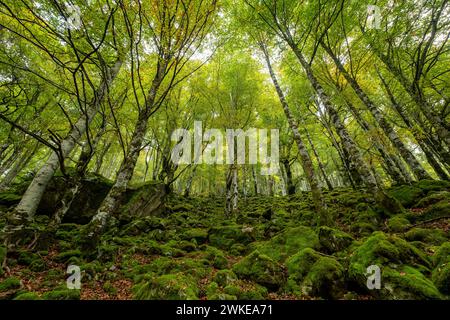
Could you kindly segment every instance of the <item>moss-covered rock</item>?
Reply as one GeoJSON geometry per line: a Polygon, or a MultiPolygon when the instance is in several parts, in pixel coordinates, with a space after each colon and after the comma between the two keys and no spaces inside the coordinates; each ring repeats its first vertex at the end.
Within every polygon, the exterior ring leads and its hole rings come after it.
{"type": "Polygon", "coordinates": [[[381,290],[372,290],[373,293],[382,299],[399,299],[403,300],[408,299],[416,300],[429,299],[442,299],[441,295],[433,283],[428,279],[418,270],[410,266],[405,265],[400,267],[399,269],[395,269],[388,267],[382,268],[381,283],[382,287],[381,290]]]}
{"type": "Polygon", "coordinates": [[[318,237],[319,237],[319,241],[321,245],[327,252],[331,253],[343,250],[349,246],[353,242],[353,238],[347,233],[340,230],[324,226],[319,228],[318,237]]]}
{"type": "Polygon", "coordinates": [[[288,228],[271,239],[256,246],[256,249],[262,254],[264,254],[277,261],[282,262],[287,258],[305,248],[309,248],[318,249],[320,246],[319,238],[312,228],[304,226],[300,226],[295,228],[288,228]]]}
{"type": "Polygon", "coordinates": [[[4,246],[0,246],[0,276],[2,275],[4,271],[3,270],[2,265],[5,258],[7,254],[7,251],[5,247],[4,246]]]}
{"type": "Polygon", "coordinates": [[[167,274],[145,281],[133,287],[134,294],[134,298],[140,300],[197,300],[199,291],[196,283],[193,278],[182,273],[175,274],[167,274]]]}
{"type": "Polygon", "coordinates": [[[366,271],[369,266],[376,265],[381,268],[389,266],[393,268],[401,265],[406,264],[420,268],[429,269],[431,264],[427,256],[415,247],[406,241],[398,237],[386,235],[385,233],[377,231],[372,234],[364,243],[355,250],[350,260],[349,273],[350,278],[358,287],[366,289],[366,271]]]}
{"type": "Polygon", "coordinates": [[[433,192],[418,201],[414,207],[419,208],[425,208],[429,206],[444,200],[450,201],[450,192],[446,191],[440,191],[438,192],[433,192]]]}
{"type": "Polygon", "coordinates": [[[248,279],[264,286],[270,289],[275,290],[283,285],[286,275],[283,266],[264,254],[262,254],[256,250],[244,258],[233,266],[233,270],[238,277],[242,279],[248,279]]]}
{"type": "Polygon", "coordinates": [[[16,300],[41,300],[40,296],[36,293],[32,292],[27,292],[19,294],[13,299],[16,300]]]}
{"type": "Polygon", "coordinates": [[[345,272],[342,266],[337,260],[327,256],[323,256],[310,248],[306,248],[288,259],[286,263],[289,272],[288,291],[305,295],[322,297],[335,299],[341,297],[344,292],[344,278],[345,272]]]}
{"type": "Polygon", "coordinates": [[[76,249],[74,250],[70,250],[59,253],[55,258],[56,261],[64,263],[68,261],[70,258],[75,257],[80,257],[82,256],[82,252],[80,250],[76,249]]]}
{"type": "Polygon", "coordinates": [[[415,184],[415,186],[421,189],[426,193],[430,192],[431,191],[440,191],[445,190],[449,191],[450,189],[450,183],[449,181],[437,180],[421,180],[415,184]]]}
{"type": "Polygon", "coordinates": [[[391,218],[387,221],[387,224],[389,231],[397,233],[402,232],[408,229],[411,225],[408,219],[407,220],[404,216],[398,215],[400,216],[395,216],[391,218]]]}
{"type": "Polygon", "coordinates": [[[425,194],[424,190],[419,187],[408,185],[401,185],[403,186],[398,186],[393,188],[389,190],[389,194],[399,201],[403,206],[408,208],[412,206],[425,194]]]}
{"type": "Polygon", "coordinates": [[[420,228],[416,227],[408,231],[405,235],[405,239],[409,241],[419,241],[424,242],[428,244],[439,245],[447,241],[447,234],[443,230],[437,229],[428,229],[420,228]]]}
{"type": "Polygon", "coordinates": [[[433,282],[440,292],[446,295],[450,295],[450,262],[447,262],[436,267],[432,274],[432,278],[433,282]]]}
{"type": "Polygon", "coordinates": [[[10,277],[0,282],[0,292],[8,291],[11,290],[18,289],[21,287],[21,283],[19,279],[15,277],[10,277]]]}
{"type": "Polygon", "coordinates": [[[231,248],[233,244],[237,243],[244,244],[248,244],[254,240],[251,232],[246,231],[246,229],[241,225],[225,225],[227,226],[214,227],[209,230],[209,239],[210,245],[223,249],[227,250],[231,248]]]}
{"type": "Polygon", "coordinates": [[[79,300],[80,298],[80,290],[74,289],[57,289],[44,293],[41,297],[45,300],[79,300]]]}
{"type": "Polygon", "coordinates": [[[198,244],[202,244],[206,242],[208,239],[208,229],[202,228],[193,228],[186,230],[181,236],[181,238],[186,240],[190,240],[194,239],[198,244]]]}
{"type": "Polygon", "coordinates": [[[445,242],[438,248],[434,256],[433,257],[433,264],[434,266],[438,266],[444,264],[448,262],[450,262],[450,242],[445,242]]]}
{"type": "Polygon", "coordinates": [[[221,286],[225,287],[226,286],[230,284],[231,284],[237,280],[237,277],[235,273],[231,270],[226,269],[224,270],[219,270],[214,277],[214,281],[221,286]]]}

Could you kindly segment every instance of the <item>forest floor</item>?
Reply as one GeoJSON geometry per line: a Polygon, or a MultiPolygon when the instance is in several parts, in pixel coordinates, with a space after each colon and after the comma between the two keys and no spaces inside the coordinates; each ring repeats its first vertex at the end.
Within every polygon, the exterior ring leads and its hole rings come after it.
{"type": "MultiPolygon", "coordinates": [[[[450,183],[441,181],[421,181],[411,186],[396,186],[387,191],[405,206],[404,213],[393,215],[382,211],[363,190],[340,189],[324,192],[329,212],[334,215],[334,227],[316,227],[310,192],[305,192],[288,197],[248,197],[240,200],[239,211],[233,219],[224,218],[224,200],[220,198],[169,196],[164,209],[157,215],[141,217],[138,211],[116,220],[96,251],[86,254],[80,250],[79,240],[83,224],[88,220],[108,186],[104,179],[90,180],[96,191],[88,192],[90,199],[81,201],[93,210],[76,208],[69,212],[48,248],[22,247],[8,255],[6,267],[0,269],[0,299],[448,299],[450,294],[450,183]],[[67,289],[68,265],[79,266],[81,274],[81,290],[67,289]],[[367,268],[374,265],[381,270],[380,289],[369,290],[367,268]]],[[[4,223],[4,215],[20,198],[24,186],[17,186],[11,191],[0,193],[0,228],[4,223]]],[[[36,230],[43,230],[49,221],[47,205],[55,201],[53,192],[49,192],[38,212],[35,225],[36,230]]],[[[147,186],[130,191],[125,208],[138,198],[133,196],[147,186]]],[[[6,251],[0,246],[0,262],[6,251]]]]}

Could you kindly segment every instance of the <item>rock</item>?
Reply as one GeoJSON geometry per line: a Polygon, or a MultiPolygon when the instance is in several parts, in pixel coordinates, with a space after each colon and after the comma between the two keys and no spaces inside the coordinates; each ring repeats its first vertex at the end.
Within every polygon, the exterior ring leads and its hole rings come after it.
{"type": "Polygon", "coordinates": [[[387,221],[387,225],[390,231],[393,232],[397,233],[402,232],[408,229],[411,225],[408,219],[407,220],[404,216],[398,215],[400,216],[395,216],[391,218],[387,221]]]}
{"type": "Polygon", "coordinates": [[[344,276],[345,272],[343,267],[337,260],[330,257],[326,257],[321,255],[312,249],[306,248],[288,259],[286,263],[289,273],[289,282],[294,291],[298,290],[302,294],[310,296],[315,296],[330,299],[335,299],[339,298],[343,295],[345,285],[344,276]]]}
{"type": "Polygon", "coordinates": [[[208,229],[200,228],[193,228],[185,231],[181,236],[182,239],[189,240],[196,239],[194,240],[198,243],[196,244],[202,244],[206,242],[208,238],[208,229]]]}
{"type": "Polygon", "coordinates": [[[177,273],[175,274],[166,274],[149,280],[137,285],[133,287],[134,294],[134,298],[140,300],[197,300],[199,292],[198,288],[193,278],[182,273],[177,273]]]}
{"type": "Polygon", "coordinates": [[[439,291],[444,294],[449,295],[450,295],[450,262],[447,262],[436,267],[432,274],[432,278],[433,282],[439,291]]]}
{"type": "Polygon", "coordinates": [[[278,263],[265,254],[262,254],[256,250],[244,258],[233,266],[233,270],[239,278],[253,281],[266,287],[272,290],[275,290],[282,286],[285,281],[285,271],[282,265],[278,263]]]}
{"type": "Polygon", "coordinates": [[[226,269],[224,270],[219,270],[214,277],[214,281],[221,286],[224,287],[230,284],[231,284],[237,280],[237,277],[235,273],[231,270],[226,269]]]}
{"type": "Polygon", "coordinates": [[[425,297],[432,298],[436,297],[437,290],[432,283],[421,273],[431,269],[431,264],[427,256],[411,244],[399,237],[386,235],[382,232],[374,232],[364,243],[355,250],[350,260],[349,272],[349,277],[353,285],[364,291],[382,299],[400,299],[403,297],[406,299],[412,299],[416,297],[420,299],[425,297]],[[367,279],[366,270],[370,265],[375,265],[380,268],[382,275],[381,281],[382,285],[382,290],[368,290],[366,285],[367,279]]]}
{"type": "Polygon", "coordinates": [[[55,289],[57,290],[50,291],[43,294],[42,298],[45,300],[79,300],[80,298],[80,290],[72,289],[55,289]]]}
{"type": "Polygon", "coordinates": [[[242,225],[226,225],[228,226],[223,226],[211,228],[209,232],[209,237],[210,245],[217,247],[221,249],[228,250],[232,247],[233,244],[237,243],[244,244],[248,244],[253,241],[252,233],[244,232],[242,225]]]}
{"type": "Polygon", "coordinates": [[[409,241],[420,241],[428,244],[439,245],[447,241],[448,241],[446,232],[442,230],[438,229],[431,229],[417,228],[417,227],[408,231],[405,235],[405,239],[409,241]]]}
{"type": "Polygon", "coordinates": [[[418,187],[409,185],[403,185],[395,187],[394,187],[389,190],[388,194],[396,199],[405,207],[409,208],[413,206],[425,193],[424,190],[418,187]]]}
{"type": "Polygon", "coordinates": [[[331,228],[329,227],[323,226],[319,228],[318,236],[321,246],[326,249],[327,252],[332,253],[340,251],[346,249],[353,242],[353,238],[348,234],[340,230],[331,228]]]}
{"type": "Polygon", "coordinates": [[[305,248],[312,248],[317,249],[320,245],[318,236],[310,227],[303,226],[293,228],[289,228],[267,241],[257,245],[256,249],[262,254],[264,254],[279,262],[283,262],[287,258],[305,248]]]}

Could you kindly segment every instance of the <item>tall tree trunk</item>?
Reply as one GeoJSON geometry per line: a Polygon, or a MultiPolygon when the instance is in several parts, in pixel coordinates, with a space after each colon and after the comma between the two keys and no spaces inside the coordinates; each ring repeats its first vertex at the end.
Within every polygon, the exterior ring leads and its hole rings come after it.
{"type": "Polygon", "coordinates": [[[312,150],[317,162],[318,162],[318,166],[325,181],[329,190],[333,190],[333,186],[326,173],[325,170],[324,166],[320,158],[313,142],[310,135],[308,130],[307,129],[305,125],[304,128],[307,138],[312,150]]]}
{"type": "Polygon", "coordinates": [[[104,159],[112,144],[109,140],[104,147],[99,155],[97,155],[96,166],[95,172],[96,174],[100,174],[102,166],[103,166],[104,159]]]}
{"type": "Polygon", "coordinates": [[[314,204],[316,210],[319,215],[319,225],[331,225],[332,220],[327,211],[326,207],[315,171],[309,154],[298,129],[298,126],[291,111],[283,93],[280,87],[277,79],[272,67],[267,49],[265,45],[261,43],[260,48],[264,54],[267,66],[272,80],[290,127],[293,133],[293,136],[298,148],[301,159],[301,163],[311,191],[314,204]]]}
{"type": "Polygon", "coordinates": [[[231,164],[227,172],[226,181],[226,196],[225,213],[226,217],[231,218],[234,216],[238,208],[238,179],[237,164],[231,164]]]}
{"type": "Polygon", "coordinates": [[[389,196],[378,186],[375,178],[365,161],[363,159],[358,148],[340,119],[339,115],[332,105],[328,96],[313,73],[311,65],[306,61],[297,45],[293,42],[291,36],[287,41],[303,68],[310,82],[330,116],[333,124],[337,132],[341,139],[343,146],[349,154],[351,161],[356,167],[369,190],[378,204],[388,211],[393,212],[401,212],[402,208],[399,202],[389,196]]]}
{"type": "Polygon", "coordinates": [[[378,109],[373,102],[360,86],[353,76],[350,75],[341,62],[328,45],[325,44],[324,41],[320,41],[321,45],[332,59],[340,72],[351,86],[359,98],[369,110],[376,121],[397,150],[411,169],[414,174],[419,180],[424,179],[431,179],[431,177],[425,170],[420,163],[408,148],[404,144],[394,129],[389,123],[378,109]]]}
{"type": "Polygon", "coordinates": [[[12,212],[8,216],[8,221],[4,230],[6,241],[8,243],[10,237],[16,232],[20,232],[24,227],[24,223],[32,220],[44,193],[49,183],[60,164],[60,158],[65,159],[71,152],[84,133],[98,111],[103,100],[107,94],[108,89],[122,66],[122,60],[118,59],[113,66],[106,71],[106,77],[102,79],[92,103],[86,106],[85,112],[76,122],[66,137],[61,141],[60,150],[61,154],[59,155],[55,152],[52,153],[46,162],[37,173],[24,194],[20,202],[12,212]]]}
{"type": "Polygon", "coordinates": [[[25,149],[21,156],[14,164],[14,165],[8,172],[3,179],[0,184],[0,190],[4,190],[8,188],[17,175],[27,166],[29,162],[35,154],[39,147],[39,142],[36,142],[34,147],[32,151],[26,150],[25,149]]]}
{"type": "Polygon", "coordinates": [[[128,184],[132,177],[134,170],[142,145],[147,129],[148,121],[155,103],[157,93],[165,75],[167,65],[167,61],[163,59],[158,62],[156,73],[149,90],[144,108],[139,112],[137,121],[134,128],[129,146],[120,167],[114,184],[103,201],[96,213],[90,222],[86,227],[83,242],[84,249],[87,250],[95,248],[101,236],[106,229],[111,218],[118,208],[122,197],[127,188],[128,184]]]}
{"type": "MultiPolygon", "coordinates": [[[[426,156],[427,160],[433,168],[436,173],[441,179],[445,180],[449,180],[450,178],[437,161],[435,157],[425,141],[417,130],[414,126],[408,115],[405,113],[403,108],[398,102],[395,98],[386,81],[379,71],[377,70],[380,79],[391,102],[393,109],[398,113],[409,130],[412,134],[426,156]]],[[[450,165],[450,152],[443,152],[441,155],[443,156],[443,160],[445,161],[450,165]]]]}
{"type": "Polygon", "coordinates": [[[283,165],[285,171],[286,179],[287,193],[288,195],[292,195],[295,194],[296,189],[294,184],[293,181],[291,166],[289,159],[286,158],[281,161],[281,162],[283,165]]]}

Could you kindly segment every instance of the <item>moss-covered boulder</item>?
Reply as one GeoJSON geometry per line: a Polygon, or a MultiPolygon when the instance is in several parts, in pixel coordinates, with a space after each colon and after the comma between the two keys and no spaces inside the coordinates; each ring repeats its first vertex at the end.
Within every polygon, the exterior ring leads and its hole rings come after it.
{"type": "Polygon", "coordinates": [[[7,251],[5,247],[4,246],[0,246],[0,277],[4,272],[2,266],[4,260],[7,254],[7,251]]]}
{"type": "Polygon", "coordinates": [[[388,299],[413,299],[415,296],[418,300],[425,297],[430,298],[436,298],[436,289],[432,283],[423,275],[431,270],[432,265],[428,256],[408,242],[396,236],[389,236],[382,232],[374,232],[364,243],[355,250],[350,260],[349,275],[351,282],[362,290],[370,293],[379,298],[388,299]],[[372,265],[376,265],[380,268],[382,275],[382,290],[367,290],[367,268],[372,265]]]}
{"type": "Polygon", "coordinates": [[[435,245],[439,245],[447,241],[448,241],[446,232],[442,230],[438,229],[428,229],[420,228],[416,227],[408,231],[405,235],[405,239],[409,241],[420,241],[429,244],[435,245]]]}
{"type": "Polygon", "coordinates": [[[411,225],[408,219],[401,215],[400,215],[390,218],[387,222],[387,226],[389,230],[390,231],[396,233],[402,232],[408,229],[411,225]]]}
{"type": "Polygon", "coordinates": [[[410,185],[402,185],[400,186],[394,187],[389,190],[389,194],[399,201],[403,206],[408,208],[414,205],[420,198],[424,196],[425,193],[424,190],[419,187],[414,186],[410,185]]]}
{"type": "Polygon", "coordinates": [[[268,241],[256,245],[256,249],[262,254],[264,254],[277,261],[282,262],[288,257],[293,255],[303,249],[308,248],[318,249],[320,246],[319,237],[313,229],[305,226],[301,226],[293,228],[288,228],[268,241]]]}
{"type": "Polygon", "coordinates": [[[386,267],[381,270],[381,290],[372,290],[373,293],[382,299],[418,300],[429,299],[441,299],[442,297],[433,282],[428,279],[418,269],[405,265],[395,269],[386,267]]]}
{"type": "Polygon", "coordinates": [[[323,226],[319,228],[318,235],[320,244],[327,252],[332,253],[346,249],[353,241],[352,236],[347,233],[337,229],[330,228],[330,227],[323,226]]]}
{"type": "Polygon", "coordinates": [[[233,266],[233,270],[239,278],[253,281],[266,287],[272,290],[275,290],[282,286],[285,281],[286,273],[283,266],[266,255],[256,250],[244,258],[233,266]]]}
{"type": "Polygon", "coordinates": [[[450,242],[445,242],[438,248],[434,256],[433,257],[433,262],[434,266],[438,266],[444,264],[448,262],[450,262],[450,242]]]}
{"type": "Polygon", "coordinates": [[[331,257],[322,255],[310,248],[306,248],[290,258],[286,262],[289,276],[287,290],[297,294],[327,298],[336,299],[342,296],[344,292],[345,283],[344,278],[345,274],[343,266],[335,259],[331,257]]]}
{"type": "Polygon", "coordinates": [[[75,289],[71,289],[61,288],[62,289],[57,289],[47,292],[42,295],[43,300],[79,300],[80,298],[80,290],[75,289]]]}
{"type": "Polygon", "coordinates": [[[450,192],[448,191],[439,191],[437,192],[431,192],[430,194],[423,198],[418,201],[414,207],[419,208],[425,208],[429,206],[444,200],[450,201],[450,192]]]}
{"type": "Polygon", "coordinates": [[[251,230],[241,225],[226,225],[224,226],[214,227],[209,230],[209,239],[210,245],[217,247],[221,249],[228,250],[236,243],[245,244],[251,243],[254,239],[251,230]]]}
{"type": "Polygon", "coordinates": [[[26,292],[24,293],[18,294],[15,298],[14,296],[14,300],[41,300],[40,296],[37,293],[33,292],[26,292]]]}
{"type": "Polygon", "coordinates": [[[225,287],[226,286],[231,284],[237,280],[237,276],[236,275],[232,270],[225,269],[223,270],[219,270],[214,277],[214,281],[221,286],[225,287]]]}
{"type": "Polygon", "coordinates": [[[432,278],[433,282],[440,292],[446,295],[450,295],[450,262],[447,262],[436,267],[432,274],[432,278]]]}
{"type": "Polygon", "coordinates": [[[197,285],[194,279],[191,277],[182,273],[177,273],[175,274],[167,274],[156,277],[151,277],[151,279],[143,281],[142,283],[133,286],[134,298],[140,300],[197,300],[199,292],[197,285]]]}
{"type": "Polygon", "coordinates": [[[202,244],[206,242],[208,239],[208,229],[202,228],[193,228],[186,230],[181,236],[182,239],[189,240],[195,240],[198,244],[202,244]]]}

